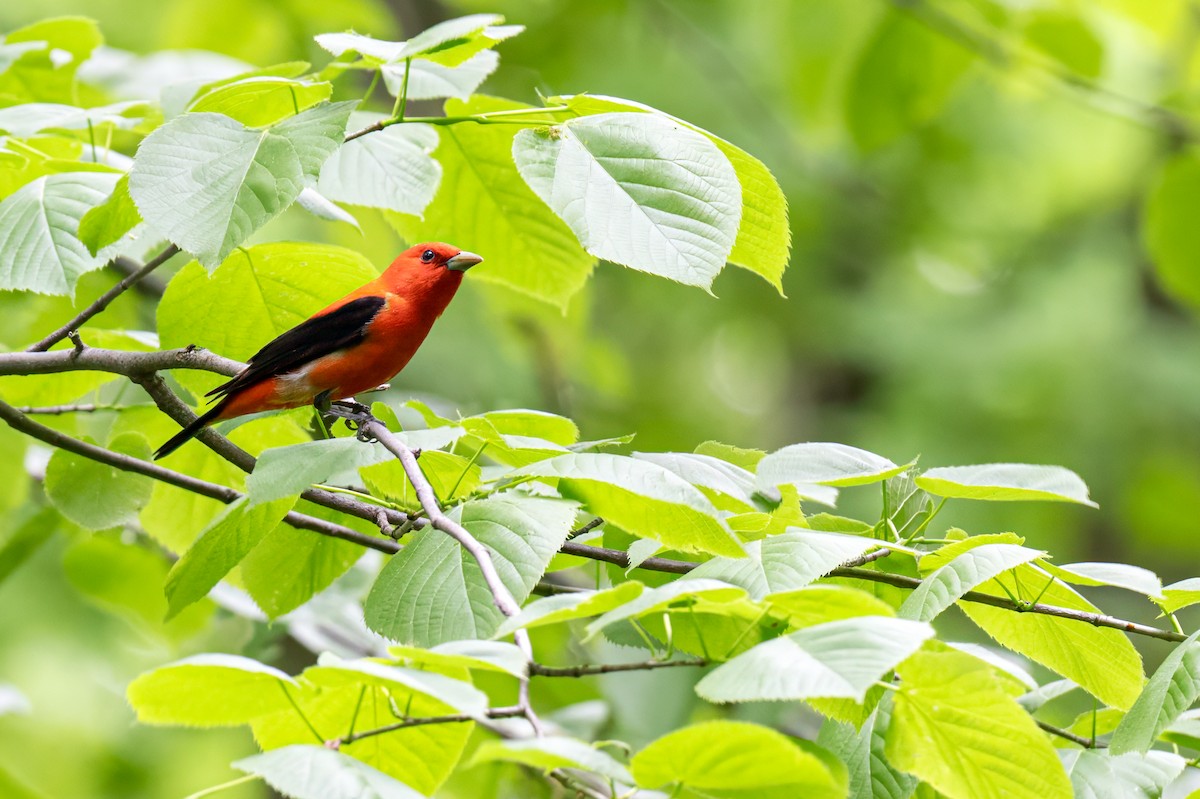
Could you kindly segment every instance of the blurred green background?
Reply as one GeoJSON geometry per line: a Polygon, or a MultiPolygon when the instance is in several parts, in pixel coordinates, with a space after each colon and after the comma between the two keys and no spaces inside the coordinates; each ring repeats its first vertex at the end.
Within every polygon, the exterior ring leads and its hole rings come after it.
{"type": "MultiPolygon", "coordinates": [[[[1063,464],[1082,475],[1101,507],[953,503],[938,521],[980,533],[1012,529],[1061,560],[1123,560],[1156,569],[1166,582],[1200,573],[1200,337],[1184,278],[1162,282],[1143,245],[1144,206],[1163,165],[1188,149],[1154,103],[1189,115],[1200,93],[1199,16],[1186,0],[909,0],[500,0],[445,3],[395,0],[37,0],[0,4],[0,32],[55,14],[98,18],[110,46],[141,53],[167,48],[204,48],[260,65],[295,59],[325,63],[311,36],[344,28],[394,39],[461,12],[496,11],[529,30],[501,47],[501,67],[482,90],[532,102],[541,94],[592,92],[640,100],[711,130],[761,158],[779,178],[789,200],[794,250],[782,297],[754,275],[729,267],[714,286],[719,298],[603,263],[566,315],[471,280],[416,360],[394,384],[398,394],[433,397],[467,412],[513,405],[571,414],[589,439],[637,431],[636,448],[690,450],[708,438],[767,450],[798,441],[838,441],[925,466],[1007,461],[1063,464]]],[[[141,558],[141,549],[62,536],[0,585],[0,681],[18,685],[34,705],[34,716],[0,716],[0,796],[24,796],[4,783],[8,771],[45,796],[180,797],[230,773],[224,764],[251,748],[248,734],[139,729],[124,706],[123,685],[135,671],[196,649],[285,646],[246,621],[225,615],[197,642],[183,617],[165,629],[157,620],[162,560],[145,555],[145,586],[104,585],[106,559],[141,558]]],[[[292,211],[263,230],[257,240],[300,238],[346,243],[386,263],[403,244],[381,216],[360,213],[366,235],[292,211]]],[[[5,340],[17,325],[25,342],[67,318],[65,302],[8,296],[5,340]]],[[[126,297],[102,320],[106,326],[151,327],[149,305],[126,297]]],[[[872,513],[878,492],[845,493],[842,511],[872,513]]],[[[1108,609],[1149,621],[1153,615],[1120,595],[1105,595],[1108,609]]],[[[82,284],[93,293],[113,278],[95,274],[82,284]]]]}

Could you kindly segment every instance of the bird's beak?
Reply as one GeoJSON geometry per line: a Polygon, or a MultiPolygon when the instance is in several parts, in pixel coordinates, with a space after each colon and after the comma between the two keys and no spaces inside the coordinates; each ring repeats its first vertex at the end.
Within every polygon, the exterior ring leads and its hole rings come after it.
{"type": "Polygon", "coordinates": [[[445,262],[448,269],[455,271],[464,272],[483,261],[482,257],[474,253],[463,251],[452,257],[445,262]]]}

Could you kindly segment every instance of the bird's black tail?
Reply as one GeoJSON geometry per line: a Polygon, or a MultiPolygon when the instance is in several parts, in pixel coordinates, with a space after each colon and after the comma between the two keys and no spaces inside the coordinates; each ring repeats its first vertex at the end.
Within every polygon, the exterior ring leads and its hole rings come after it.
{"type": "Polygon", "coordinates": [[[154,460],[157,460],[171,453],[192,438],[205,426],[214,421],[222,410],[225,403],[223,401],[207,411],[168,440],[154,453],[154,460]]]}

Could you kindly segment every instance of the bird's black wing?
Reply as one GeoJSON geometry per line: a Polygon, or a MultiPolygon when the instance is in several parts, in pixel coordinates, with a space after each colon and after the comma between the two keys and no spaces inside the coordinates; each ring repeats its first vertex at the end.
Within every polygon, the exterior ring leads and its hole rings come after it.
{"type": "Polygon", "coordinates": [[[206,396],[226,396],[266,379],[297,370],[316,359],[353,345],[365,339],[365,328],[386,304],[386,298],[379,296],[364,296],[351,301],[324,315],[313,317],[278,336],[248,360],[247,367],[227,382],[210,391],[206,396]]]}

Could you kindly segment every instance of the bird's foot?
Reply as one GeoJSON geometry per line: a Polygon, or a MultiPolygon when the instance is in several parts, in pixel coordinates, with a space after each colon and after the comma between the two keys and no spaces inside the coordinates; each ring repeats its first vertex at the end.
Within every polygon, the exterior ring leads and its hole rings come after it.
{"type": "Polygon", "coordinates": [[[341,400],[330,404],[329,414],[335,417],[344,419],[348,427],[356,432],[356,436],[359,440],[370,443],[378,440],[369,433],[369,424],[378,421],[371,412],[369,406],[350,400],[341,400]]]}

